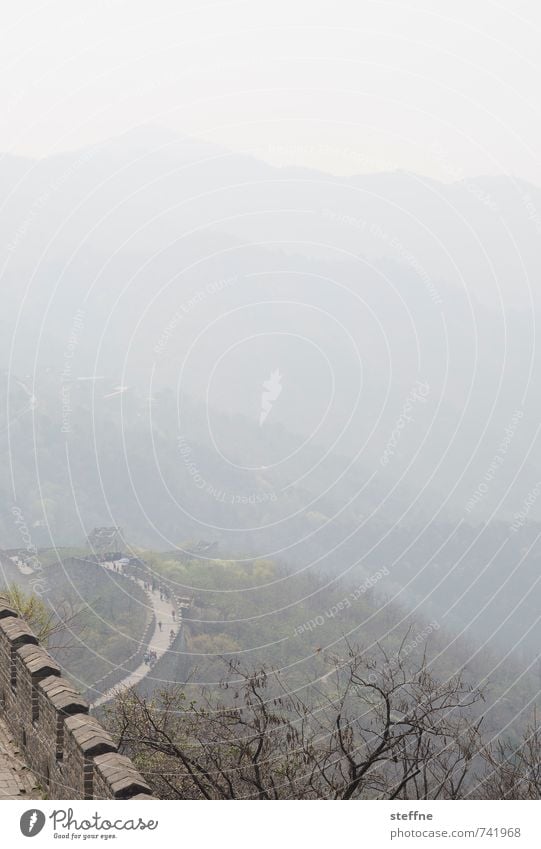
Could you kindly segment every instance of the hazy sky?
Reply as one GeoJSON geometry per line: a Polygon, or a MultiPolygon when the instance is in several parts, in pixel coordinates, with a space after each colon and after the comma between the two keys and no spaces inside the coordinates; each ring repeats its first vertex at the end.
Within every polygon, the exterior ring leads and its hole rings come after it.
{"type": "Polygon", "coordinates": [[[411,0],[272,0],[242,2],[187,0],[106,0],[9,3],[2,0],[0,149],[39,156],[101,140],[141,124],[157,124],[185,134],[219,142],[279,163],[305,164],[344,174],[401,168],[449,180],[476,173],[508,173],[541,183],[540,59],[541,6],[537,0],[411,0]]]}

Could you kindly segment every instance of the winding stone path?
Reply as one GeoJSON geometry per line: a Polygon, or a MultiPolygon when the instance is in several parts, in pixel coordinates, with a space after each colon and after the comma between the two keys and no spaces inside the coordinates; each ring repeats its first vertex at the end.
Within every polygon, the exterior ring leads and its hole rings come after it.
{"type": "Polygon", "coordinates": [[[15,799],[38,799],[43,797],[39,792],[37,780],[31,771],[26,767],[19,751],[14,743],[11,735],[5,724],[0,719],[0,800],[15,799]]]}
{"type": "MultiPolygon", "coordinates": [[[[154,590],[146,589],[142,580],[128,576],[144,590],[154,613],[156,624],[155,630],[147,645],[147,651],[156,651],[157,661],[169,650],[171,643],[170,633],[172,629],[176,638],[182,624],[181,612],[176,609],[176,605],[170,600],[162,600],[158,589],[154,590]],[[171,614],[175,606],[175,619],[171,614]]],[[[151,672],[151,667],[143,662],[140,666],[92,702],[91,708],[95,708],[111,700],[119,690],[135,686],[139,683],[151,672]]],[[[100,565],[117,575],[113,564],[105,563],[100,565]]]]}

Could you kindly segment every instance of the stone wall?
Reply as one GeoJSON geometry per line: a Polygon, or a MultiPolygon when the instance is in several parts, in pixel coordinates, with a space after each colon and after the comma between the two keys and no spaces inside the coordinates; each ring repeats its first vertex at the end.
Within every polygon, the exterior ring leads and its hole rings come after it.
{"type": "Polygon", "coordinates": [[[128,758],[119,754],[112,738],[94,717],[89,715],[89,705],[61,674],[60,667],[40,645],[29,627],[0,596],[0,715],[12,733],[27,764],[37,778],[44,796],[51,799],[151,799],[149,787],[128,758]]]}

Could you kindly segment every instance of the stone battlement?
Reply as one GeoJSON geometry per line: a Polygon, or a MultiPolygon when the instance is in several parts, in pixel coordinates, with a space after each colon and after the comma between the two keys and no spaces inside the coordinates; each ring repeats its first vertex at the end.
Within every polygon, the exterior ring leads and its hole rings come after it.
{"type": "Polygon", "coordinates": [[[24,620],[0,596],[0,716],[14,737],[25,761],[38,780],[44,796],[51,799],[151,799],[149,787],[128,758],[119,754],[112,738],[96,719],[89,715],[89,705],[62,675],[59,666],[38,641],[24,620]]]}

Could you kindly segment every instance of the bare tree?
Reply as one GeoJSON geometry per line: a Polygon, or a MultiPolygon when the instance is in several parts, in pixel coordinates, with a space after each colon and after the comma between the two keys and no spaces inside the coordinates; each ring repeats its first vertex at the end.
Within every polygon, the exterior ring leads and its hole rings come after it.
{"type": "Polygon", "coordinates": [[[400,653],[390,658],[382,648],[377,658],[366,658],[361,651],[350,649],[346,657],[329,659],[330,671],[317,683],[301,694],[290,691],[279,672],[264,669],[248,672],[231,663],[218,694],[204,690],[199,702],[188,702],[180,687],[166,689],[150,700],[131,690],[119,695],[107,712],[109,725],[117,737],[121,748],[135,759],[156,793],[163,798],[229,799],[345,799],[364,798],[409,799],[461,798],[473,773],[472,764],[480,747],[479,734],[480,719],[475,709],[482,695],[459,676],[440,683],[428,672],[425,658],[412,670],[400,653]]]}
{"type": "Polygon", "coordinates": [[[506,740],[497,740],[483,750],[485,761],[485,770],[473,796],[478,798],[536,800],[541,799],[541,728],[538,722],[537,714],[534,710],[533,721],[526,729],[521,739],[517,742],[506,740]]]}

